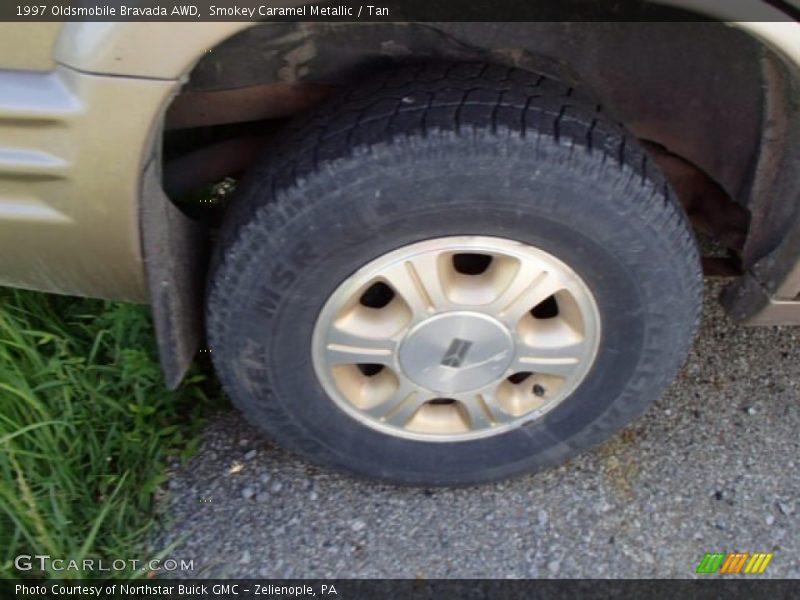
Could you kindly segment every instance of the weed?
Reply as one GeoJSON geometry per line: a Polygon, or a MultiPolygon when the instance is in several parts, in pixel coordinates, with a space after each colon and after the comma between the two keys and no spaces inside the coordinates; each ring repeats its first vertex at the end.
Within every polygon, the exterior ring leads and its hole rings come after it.
{"type": "Polygon", "coordinates": [[[135,577],[147,574],[139,571],[86,572],[69,570],[17,571],[13,561],[18,554],[41,555],[66,559],[102,559],[105,565],[116,559],[148,560],[146,542],[159,518],[159,501],[171,461],[186,460],[197,446],[197,434],[205,418],[221,406],[221,396],[201,372],[194,370],[179,389],[171,393],[162,382],[148,309],[144,306],[57,296],[0,288],[0,554],[0,577],[135,577]]]}

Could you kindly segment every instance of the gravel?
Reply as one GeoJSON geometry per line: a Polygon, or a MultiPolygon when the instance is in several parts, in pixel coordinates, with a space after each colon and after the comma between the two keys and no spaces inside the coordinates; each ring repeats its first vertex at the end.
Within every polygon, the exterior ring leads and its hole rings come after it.
{"type": "Polygon", "coordinates": [[[207,429],[199,454],[170,481],[169,527],[157,541],[159,548],[182,539],[172,557],[194,560],[195,571],[172,574],[178,577],[362,577],[366,578],[691,577],[706,552],[775,552],[765,577],[800,577],[800,478],[797,473],[800,420],[800,329],[786,328],[743,329],[728,320],[715,302],[721,283],[709,279],[702,327],[690,359],[667,394],[641,419],[600,447],[550,471],[491,485],[457,489],[401,488],[354,479],[311,465],[264,440],[235,413],[224,414],[207,429]]]}

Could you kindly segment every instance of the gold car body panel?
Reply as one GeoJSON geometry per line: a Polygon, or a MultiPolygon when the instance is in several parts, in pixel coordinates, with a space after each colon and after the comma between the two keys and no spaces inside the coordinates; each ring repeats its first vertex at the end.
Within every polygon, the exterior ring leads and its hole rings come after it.
{"type": "Polygon", "coordinates": [[[35,71],[48,71],[55,68],[54,49],[62,24],[57,22],[18,22],[12,23],[0,24],[0,69],[13,69],[35,71]]]}
{"type": "MultiPolygon", "coordinates": [[[[20,62],[10,63],[0,41],[0,55],[6,57],[0,71],[0,284],[63,293],[147,302],[148,295],[139,226],[142,177],[147,161],[153,156],[154,142],[166,106],[194,65],[216,45],[255,23],[158,23],[122,22],[114,23],[68,23],[61,26],[52,59],[58,66],[48,73],[30,71],[49,63],[26,57],[25,40],[18,40],[13,56],[20,62]]],[[[800,73],[800,24],[793,22],[735,22],[735,15],[720,12],[722,3],[702,0],[678,0],[671,3],[708,13],[750,33],[781,55],[794,70],[800,73]]],[[[13,28],[19,24],[0,24],[0,39],[13,28]]],[[[39,48],[46,46],[44,37],[32,43],[39,48]]],[[[766,18],[777,13],[765,4],[766,18]]]]}
{"type": "Polygon", "coordinates": [[[62,293],[143,301],[147,299],[138,228],[138,199],[142,162],[149,151],[152,128],[164,102],[177,85],[174,81],[95,76],[60,67],[46,74],[17,71],[0,72],[0,284],[62,293]]]}

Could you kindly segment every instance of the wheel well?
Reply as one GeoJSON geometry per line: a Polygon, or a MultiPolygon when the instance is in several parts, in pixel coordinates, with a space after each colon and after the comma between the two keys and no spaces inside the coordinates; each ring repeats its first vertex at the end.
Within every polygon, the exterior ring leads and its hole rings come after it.
{"type": "MultiPolygon", "coordinates": [[[[764,99],[761,70],[763,48],[747,34],[716,22],[664,23],[522,23],[352,24],[282,23],[255,26],[232,37],[207,53],[194,68],[180,94],[173,101],[165,118],[165,186],[171,197],[246,169],[255,160],[278,124],[324,100],[328,94],[371,72],[399,61],[438,59],[480,61],[524,68],[557,78],[593,96],[638,136],[673,157],[678,157],[718,186],[736,214],[730,220],[740,226],[742,207],[748,207],[760,145],[764,99]]],[[[743,231],[721,232],[724,239],[741,238],[743,231]]]]}
{"type": "MultiPolygon", "coordinates": [[[[247,170],[285,121],[323,101],[336,90],[347,86],[365,75],[398,62],[438,60],[477,61],[517,67],[558,78],[592,96],[639,138],[671,181],[695,226],[723,245],[728,256],[752,263],[765,248],[748,248],[747,241],[752,236],[751,213],[759,214],[758,198],[768,195],[763,181],[758,180],[767,147],[773,162],[782,149],[764,141],[771,94],[787,78],[774,54],[747,33],[714,21],[641,23],[372,23],[368,24],[270,23],[248,28],[204,53],[167,109],[164,120],[162,183],[171,201],[193,219],[214,226],[224,213],[224,203],[208,202],[206,186],[247,170]]],[[[742,272],[736,263],[725,258],[722,272],[731,275],[742,272]]],[[[761,238],[768,245],[771,238],[761,230],[761,238]]]]}

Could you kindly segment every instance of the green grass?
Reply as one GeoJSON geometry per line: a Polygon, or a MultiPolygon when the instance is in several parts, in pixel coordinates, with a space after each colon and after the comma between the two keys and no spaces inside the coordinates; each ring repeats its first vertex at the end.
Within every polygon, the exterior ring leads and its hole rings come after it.
{"type": "Polygon", "coordinates": [[[107,564],[116,559],[148,560],[147,543],[159,518],[170,461],[185,460],[193,453],[204,418],[220,406],[220,395],[210,391],[204,375],[194,371],[176,392],[167,391],[162,382],[148,309],[142,306],[48,295],[0,288],[0,554],[0,578],[27,576],[74,577],[142,576],[143,572],[90,572],[60,571],[19,573],[14,567],[14,556],[43,554],[66,559],[101,559],[107,564]]]}

